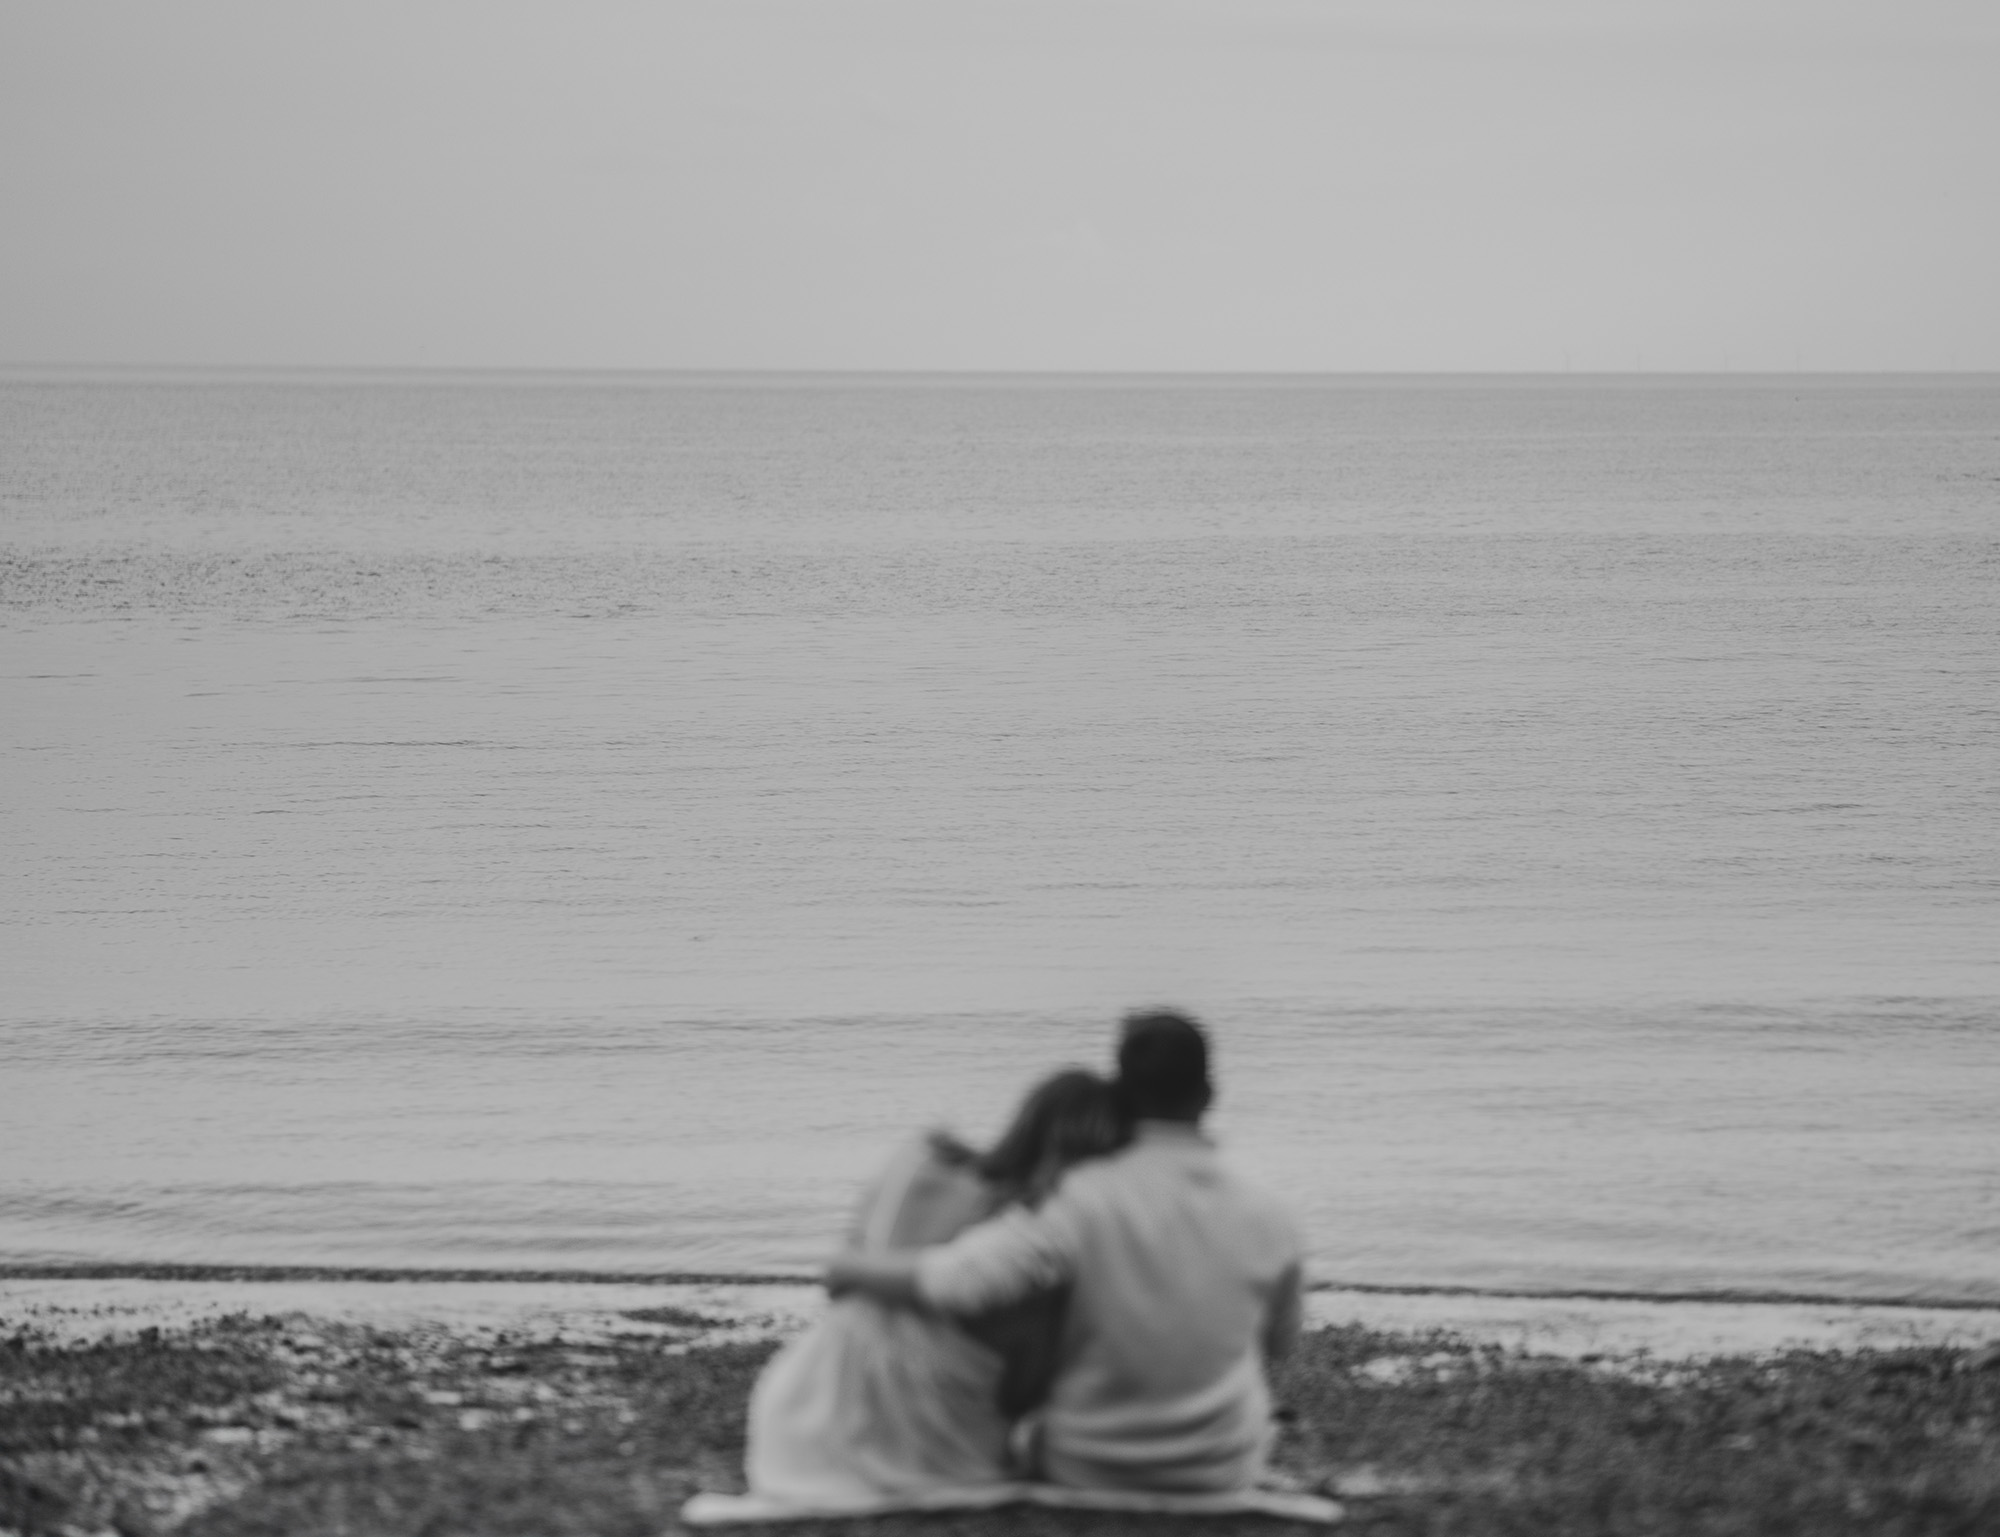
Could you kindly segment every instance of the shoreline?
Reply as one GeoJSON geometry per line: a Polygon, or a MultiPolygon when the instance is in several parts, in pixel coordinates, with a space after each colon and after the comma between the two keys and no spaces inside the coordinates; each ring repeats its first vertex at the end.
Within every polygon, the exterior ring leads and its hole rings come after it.
{"type": "MultiPolygon", "coordinates": [[[[63,1261],[55,1262],[0,1262],[0,1281],[107,1280],[257,1282],[438,1282],[526,1284],[794,1286],[814,1283],[813,1271],[627,1270],[551,1267],[452,1267],[126,1261],[63,1261]]],[[[1378,1283],[1322,1278],[1308,1281],[1305,1290],[1366,1296],[1461,1298],[1527,1302],[1828,1307],[2000,1313],[2000,1298],[1907,1295],[1887,1296],[1737,1287],[1697,1288],[1658,1291],[1610,1287],[1489,1287],[1457,1283],[1378,1283]]]]}
{"type": "MultiPolygon", "coordinates": [[[[546,1272],[389,1271],[307,1267],[78,1266],[61,1270],[0,1267],[0,1335],[13,1330],[64,1343],[131,1338],[149,1330],[177,1335],[235,1318],[299,1318],[332,1325],[486,1338],[615,1341],[650,1336],[674,1350],[779,1339],[805,1327],[825,1303],[817,1283],[802,1277],[677,1274],[656,1277],[546,1272]]],[[[1454,1339],[1476,1348],[1647,1371],[1663,1363],[1766,1356],[1801,1350],[1841,1353],[1917,1349],[1977,1350],[2000,1345],[2000,1306],[1930,1306],[1816,1299],[1672,1298],[1318,1286],[1306,1298],[1308,1326],[1454,1339]]]]}

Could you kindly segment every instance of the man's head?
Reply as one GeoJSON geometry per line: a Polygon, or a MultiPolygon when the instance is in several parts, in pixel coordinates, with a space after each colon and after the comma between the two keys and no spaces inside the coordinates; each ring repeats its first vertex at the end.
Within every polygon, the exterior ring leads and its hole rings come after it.
{"type": "Polygon", "coordinates": [[[1133,1120],[1148,1119],[1197,1122],[1214,1096],[1208,1070],[1208,1047],[1202,1028],[1187,1015],[1165,1010],[1133,1013],[1125,1017],[1118,1049],[1118,1091],[1126,1114],[1133,1120]]]}

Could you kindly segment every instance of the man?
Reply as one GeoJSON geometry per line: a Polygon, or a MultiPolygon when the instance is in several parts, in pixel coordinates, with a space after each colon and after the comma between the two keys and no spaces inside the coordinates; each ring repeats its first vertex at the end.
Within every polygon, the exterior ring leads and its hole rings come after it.
{"type": "Polygon", "coordinates": [[[841,1257],[829,1268],[829,1287],[956,1314],[974,1314],[1065,1283],[1072,1288],[1055,1382],[1039,1421],[1038,1474],[1073,1487],[1176,1491],[1233,1490],[1251,1485],[1262,1471],[1272,1429],[1266,1370],[1288,1354],[1299,1329],[1301,1250],[1294,1228],[1277,1204],[1231,1175],[1199,1128],[1212,1097],[1206,1039],[1193,1020],[1163,1011],[1127,1017],[1118,1050],[1119,1091],[1134,1126],[1133,1142],[1122,1153],[1072,1169],[1054,1195],[1037,1210],[1015,1209],[938,1247],[903,1254],[841,1257]]]}

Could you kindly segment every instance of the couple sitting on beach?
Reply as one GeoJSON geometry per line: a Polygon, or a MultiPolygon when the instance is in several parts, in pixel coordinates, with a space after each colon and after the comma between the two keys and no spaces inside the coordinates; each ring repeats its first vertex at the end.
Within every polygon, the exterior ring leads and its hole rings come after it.
{"type": "Polygon", "coordinates": [[[829,1265],[830,1310],[768,1364],[751,1398],[746,1474],[753,1493],[796,1506],[862,1505],[1021,1478],[1090,1490],[1199,1492],[1248,1489],[1262,1472],[1272,1426],[1266,1371],[1289,1351],[1299,1329],[1301,1249],[1291,1222],[1274,1203],[1230,1174],[1198,1127],[1212,1096],[1205,1036],[1189,1018],[1155,1012],[1125,1020],[1115,1083],[1080,1069],[1059,1073],[1034,1088],[1000,1141],[981,1154],[939,1135],[909,1148],[864,1195],[844,1252],[829,1265]]]}

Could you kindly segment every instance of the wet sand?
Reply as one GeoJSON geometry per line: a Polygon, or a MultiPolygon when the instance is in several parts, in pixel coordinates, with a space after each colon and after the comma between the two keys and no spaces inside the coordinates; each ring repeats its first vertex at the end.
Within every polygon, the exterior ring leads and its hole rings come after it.
{"type": "MultiPolygon", "coordinates": [[[[581,1273],[400,1272],[266,1267],[105,1267],[56,1272],[0,1268],[0,1323],[25,1324],[46,1336],[73,1342],[131,1335],[147,1328],[180,1329],[237,1315],[303,1317],[380,1329],[443,1329],[472,1338],[501,1331],[517,1338],[597,1340],[640,1332],[632,1313],[666,1306],[712,1320],[701,1341],[749,1342],[781,1336],[806,1324],[823,1302],[818,1286],[793,1276],[600,1277],[581,1273]]],[[[1545,1295],[1320,1287],[1308,1293],[1309,1319],[1318,1326],[1356,1326],[1387,1333],[1448,1333],[1473,1345],[1566,1358],[1677,1360],[1802,1349],[1840,1351],[1944,1347],[1972,1349],[2000,1342],[2000,1306],[1884,1304],[1802,1298],[1650,1300],[1623,1296],[1545,1295]]]]}
{"type": "MultiPolygon", "coordinates": [[[[811,1286],[711,1278],[661,1282],[23,1277],[0,1277],[0,1531],[212,1537],[257,1533],[662,1533],[692,1492],[739,1487],[744,1400],[761,1362],[818,1304],[811,1286]]],[[[1279,1386],[1286,1411],[1277,1464],[1292,1480],[1337,1494],[1370,1532],[1965,1531],[2000,1528],[2000,1310],[1409,1295],[1322,1291],[1312,1295],[1314,1328],[1279,1386]]],[[[1014,1512],[891,1522],[897,1531],[1108,1533],[1158,1524],[1070,1512],[1014,1512]]],[[[1189,1520],[1176,1529],[1247,1531],[1269,1521],[1189,1520]]]]}

